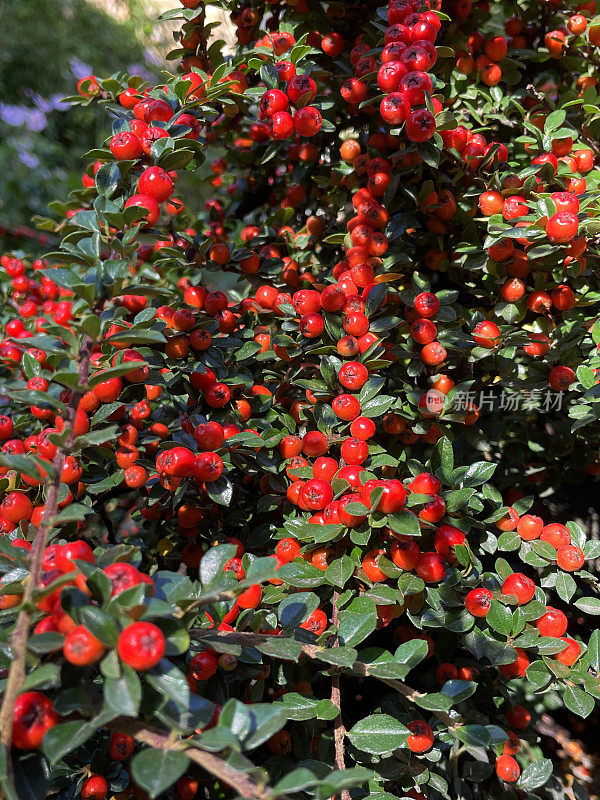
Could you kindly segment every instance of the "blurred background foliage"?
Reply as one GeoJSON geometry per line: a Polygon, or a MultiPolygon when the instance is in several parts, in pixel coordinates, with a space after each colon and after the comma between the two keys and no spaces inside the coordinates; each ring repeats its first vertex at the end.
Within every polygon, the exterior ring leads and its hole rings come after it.
{"type": "Polygon", "coordinates": [[[121,71],[141,75],[146,79],[158,78],[173,40],[169,26],[156,23],[157,14],[174,3],[162,0],[0,0],[2,20],[0,27],[0,230],[5,239],[0,248],[30,247],[13,234],[22,233],[34,214],[46,214],[48,202],[57,197],[65,198],[71,188],[80,185],[82,170],[81,155],[104,139],[110,130],[108,118],[93,108],[73,108],[61,101],[63,97],[74,94],[77,80],[91,73],[105,76],[121,71]]]}

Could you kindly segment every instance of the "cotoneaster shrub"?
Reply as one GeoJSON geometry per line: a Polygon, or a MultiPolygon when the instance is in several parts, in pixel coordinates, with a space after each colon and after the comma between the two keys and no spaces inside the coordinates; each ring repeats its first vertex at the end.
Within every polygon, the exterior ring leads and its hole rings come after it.
{"type": "Polygon", "coordinates": [[[570,484],[598,473],[598,205],[596,64],[600,34],[593,6],[453,2],[433,7],[415,1],[219,3],[236,25],[237,47],[228,57],[205,23],[203,2],[188,0],[164,16],[181,20],[181,34],[163,85],[151,86],[121,74],[80,80],[77,98],[112,118],[112,134],[87,156],[83,186],[37,224],[62,242],[42,260],[7,254],[1,258],[3,291],[0,544],[3,690],[0,777],[7,798],[343,798],[560,798],[566,791],[537,731],[540,714],[563,709],[587,719],[599,697],[600,639],[592,618],[600,609],[594,563],[600,549],[579,524],[553,518],[552,494],[568,507],[570,484]],[[203,163],[208,145],[218,152],[204,205],[178,198],[177,180],[203,163]]]}

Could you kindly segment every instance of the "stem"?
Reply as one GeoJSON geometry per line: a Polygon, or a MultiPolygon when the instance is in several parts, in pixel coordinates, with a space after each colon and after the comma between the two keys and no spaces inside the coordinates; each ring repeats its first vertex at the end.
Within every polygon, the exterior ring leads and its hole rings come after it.
{"type": "MultiPolygon", "coordinates": [[[[340,685],[340,672],[336,671],[332,675],[331,701],[339,711],[334,721],[335,768],[341,771],[345,770],[345,751],[344,742],[346,731],[342,719],[340,685]]],[[[332,647],[339,647],[339,640],[337,631],[338,625],[338,608],[339,592],[335,590],[333,596],[332,624],[337,629],[332,643],[332,647]]],[[[350,800],[350,794],[348,788],[341,791],[341,800],[350,800]]]]}
{"type": "MultiPolygon", "coordinates": [[[[106,726],[107,729],[129,734],[138,741],[151,747],[162,750],[183,751],[190,760],[235,790],[244,798],[255,798],[259,800],[267,800],[272,797],[273,791],[269,785],[260,783],[252,777],[229,766],[222,757],[200,749],[193,741],[184,742],[173,739],[171,735],[163,733],[157,729],[146,725],[142,722],[123,718],[115,721],[106,726]]],[[[278,795],[279,800],[292,800],[286,795],[278,795]]]]}
{"type": "MultiPolygon", "coordinates": [[[[54,472],[48,491],[44,513],[32,547],[30,559],[30,573],[25,583],[22,605],[10,642],[12,654],[12,663],[10,668],[0,711],[0,743],[7,748],[7,779],[12,782],[13,771],[10,756],[10,749],[15,703],[25,681],[26,658],[30,624],[33,592],[40,582],[44,552],[48,537],[57,515],[58,501],[62,470],[67,456],[73,445],[75,436],[73,432],[77,409],[84,391],[77,389],[72,393],[68,407],[66,425],[68,432],[64,444],[58,448],[52,464],[54,472]]],[[[79,368],[78,386],[86,386],[92,350],[92,340],[87,336],[83,339],[78,356],[79,368]]]]}
{"type": "MultiPolygon", "coordinates": [[[[231,644],[236,644],[250,646],[272,641],[272,637],[268,635],[238,632],[217,631],[213,629],[192,629],[190,633],[199,638],[206,638],[215,641],[222,640],[231,644]]],[[[397,691],[410,703],[415,703],[426,695],[409,686],[400,680],[384,678],[372,674],[369,669],[369,665],[356,660],[349,670],[356,675],[363,677],[373,677],[397,691]]],[[[459,715],[453,716],[443,711],[431,711],[447,727],[451,730],[455,730],[465,724],[459,715]]],[[[302,644],[300,653],[312,659],[320,659],[320,653],[328,649],[315,645],[302,644]]]]}
{"type": "Polygon", "coordinates": [[[208,73],[212,71],[209,57],[208,56],[208,43],[205,29],[206,19],[206,6],[202,4],[199,18],[194,19],[194,23],[198,30],[199,36],[198,56],[202,59],[204,71],[208,73]]]}

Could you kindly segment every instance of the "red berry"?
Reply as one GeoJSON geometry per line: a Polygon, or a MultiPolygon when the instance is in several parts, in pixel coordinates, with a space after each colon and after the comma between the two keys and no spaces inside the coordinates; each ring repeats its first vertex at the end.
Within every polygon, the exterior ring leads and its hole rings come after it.
{"type": "Polygon", "coordinates": [[[151,197],[158,203],[165,201],[173,194],[173,181],[167,172],[159,166],[152,166],[144,170],[141,175],[138,182],[138,192],[142,195],[146,195],[151,197]]]}
{"type": "Polygon", "coordinates": [[[496,773],[501,780],[508,782],[515,782],[518,780],[521,771],[518,763],[511,755],[502,755],[497,758],[496,765],[496,773]]]}
{"type": "Polygon", "coordinates": [[[303,501],[310,510],[323,510],[333,499],[333,490],[331,484],[325,480],[317,479],[311,479],[304,484],[301,492],[303,501]]]}
{"type": "Polygon", "coordinates": [[[544,526],[543,520],[539,517],[527,514],[520,518],[517,527],[517,532],[522,539],[526,541],[531,541],[539,538],[544,526]]]}
{"type": "Polygon", "coordinates": [[[92,775],[83,782],[81,789],[81,796],[82,800],[103,800],[107,797],[108,791],[108,784],[105,778],[99,775],[92,775]]]}
{"type": "Polygon", "coordinates": [[[103,655],[105,651],[104,645],[83,625],[78,625],[68,633],[63,644],[63,652],[67,661],[78,666],[84,666],[97,662],[103,655]]]}
{"type": "Polygon", "coordinates": [[[212,650],[206,650],[195,655],[191,660],[189,668],[190,674],[194,680],[201,681],[209,680],[216,672],[218,667],[218,657],[212,650]]]}
{"type": "Polygon", "coordinates": [[[362,562],[362,568],[367,577],[374,583],[385,581],[388,578],[378,565],[379,556],[386,555],[386,551],[382,549],[376,549],[368,552],[365,556],[362,562]]]}
{"type": "Polygon", "coordinates": [[[430,750],[434,742],[434,736],[431,727],[425,722],[421,720],[415,720],[408,723],[407,726],[411,733],[407,738],[407,744],[412,753],[422,753],[430,750]]]}
{"type": "Polygon", "coordinates": [[[142,671],[149,670],[161,661],[165,651],[165,638],[160,628],[149,622],[135,622],[124,629],[121,633],[118,640],[118,653],[120,658],[135,670],[142,671]]]}
{"type": "Polygon", "coordinates": [[[134,749],[135,743],[132,737],[127,734],[119,732],[113,732],[109,744],[108,754],[111,759],[119,762],[124,761],[130,756],[134,749]]]}
{"type": "Polygon", "coordinates": [[[410,113],[406,121],[405,129],[407,137],[412,141],[419,142],[423,142],[429,140],[435,132],[436,128],[435,116],[428,109],[420,109],[410,113]]]}
{"type": "Polygon", "coordinates": [[[490,590],[483,588],[478,588],[470,591],[465,598],[466,607],[471,615],[478,618],[485,617],[489,611],[493,596],[490,590]]]}
{"type": "Polygon", "coordinates": [[[442,558],[438,552],[426,552],[421,554],[415,570],[417,575],[426,583],[436,583],[442,580],[446,574],[446,569],[443,563],[442,558]]]}
{"type": "Polygon", "coordinates": [[[2,516],[11,522],[17,524],[22,521],[30,519],[33,512],[33,504],[27,495],[20,492],[13,491],[8,493],[0,505],[0,512],[2,516]]]}
{"type": "Polygon", "coordinates": [[[133,132],[128,131],[124,131],[114,135],[110,141],[110,149],[113,155],[119,160],[131,160],[139,158],[143,152],[141,143],[139,139],[133,132]]]}
{"type": "Polygon", "coordinates": [[[577,660],[581,652],[581,646],[574,639],[567,637],[559,637],[566,645],[564,649],[555,655],[555,658],[563,664],[567,666],[572,666],[577,660]]]}
{"type": "Polygon", "coordinates": [[[539,631],[541,636],[554,637],[561,637],[567,631],[568,621],[566,615],[561,611],[547,605],[545,614],[536,621],[536,625],[539,631]]]}
{"type": "Polygon", "coordinates": [[[585,557],[583,552],[579,547],[569,544],[558,549],[556,557],[558,566],[563,570],[571,572],[581,569],[585,561],[585,557]]]}
{"type": "Polygon", "coordinates": [[[535,593],[535,585],[533,581],[522,573],[512,573],[504,582],[502,588],[502,594],[507,595],[512,595],[516,596],[518,605],[524,605],[530,602],[535,593]]]}
{"type": "Polygon", "coordinates": [[[507,678],[521,678],[526,676],[526,670],[530,663],[530,661],[525,651],[521,648],[516,647],[517,657],[514,662],[507,664],[500,665],[499,669],[503,676],[507,678]]]}
{"type": "Polygon", "coordinates": [[[577,234],[579,226],[579,222],[576,214],[570,211],[561,211],[550,217],[546,224],[546,234],[552,243],[563,243],[571,241],[577,234]]]}
{"type": "Polygon", "coordinates": [[[76,570],[77,566],[74,560],[80,560],[93,564],[95,560],[92,548],[84,540],[78,540],[73,542],[60,546],[56,553],[55,560],[56,565],[63,573],[67,573],[76,570]]]}
{"type": "Polygon", "coordinates": [[[322,634],[327,629],[328,623],[327,616],[323,610],[318,607],[300,626],[300,627],[313,633],[318,636],[322,634]]]}
{"type": "Polygon", "coordinates": [[[497,325],[489,320],[478,322],[473,331],[472,336],[475,341],[480,347],[489,348],[495,347],[499,344],[500,338],[500,331],[497,325]]]}
{"type": "Polygon", "coordinates": [[[506,719],[511,727],[516,730],[521,730],[525,729],[531,720],[531,714],[527,709],[520,705],[514,705],[511,709],[505,712],[506,719]]]}
{"type": "Polygon", "coordinates": [[[58,716],[50,699],[41,692],[32,691],[21,694],[16,700],[13,713],[12,746],[22,750],[37,749],[41,746],[45,733],[57,723],[58,716]]]}

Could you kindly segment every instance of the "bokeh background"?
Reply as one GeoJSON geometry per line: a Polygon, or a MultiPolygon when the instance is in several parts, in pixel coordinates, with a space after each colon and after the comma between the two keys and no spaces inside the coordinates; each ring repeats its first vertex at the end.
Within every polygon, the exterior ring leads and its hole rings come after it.
{"type": "Polygon", "coordinates": [[[154,22],[160,11],[160,3],[144,0],[2,0],[2,23],[0,27],[0,224],[8,234],[29,223],[33,214],[46,213],[48,202],[55,197],[63,197],[81,181],[81,154],[106,136],[107,120],[93,108],[73,108],[63,102],[63,97],[74,94],[77,80],[91,73],[107,75],[124,69],[147,77],[160,74],[169,45],[167,28],[154,22]]]}
{"type": "MultiPolygon", "coordinates": [[[[48,215],[48,203],[55,199],[64,200],[71,189],[80,186],[84,166],[81,155],[104,140],[110,132],[110,118],[97,107],[72,107],[62,99],[75,93],[77,80],[90,74],[105,77],[121,71],[159,82],[161,72],[168,64],[165,57],[174,44],[173,33],[178,27],[177,22],[156,21],[161,12],[178,5],[176,0],[0,0],[0,251],[43,252],[49,245],[37,239],[30,223],[34,214],[48,215]]],[[[227,38],[230,32],[226,15],[218,10],[214,15],[221,25],[215,35],[227,38]]],[[[195,183],[185,185],[188,193],[195,183]]]]}

